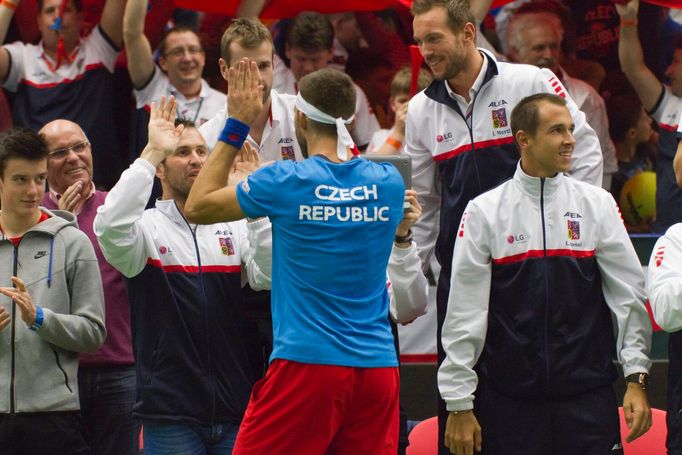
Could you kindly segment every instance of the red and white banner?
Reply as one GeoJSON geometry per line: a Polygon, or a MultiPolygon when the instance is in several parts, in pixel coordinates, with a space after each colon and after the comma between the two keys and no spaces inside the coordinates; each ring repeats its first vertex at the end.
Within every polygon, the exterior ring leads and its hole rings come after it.
{"type": "MultiPolygon", "coordinates": [[[[324,13],[329,13],[351,11],[369,11],[380,10],[399,5],[410,7],[412,0],[271,0],[260,15],[264,19],[275,19],[295,16],[298,12],[309,10],[324,13]]],[[[175,5],[178,7],[233,16],[241,0],[175,0],[175,5]]],[[[682,0],[641,0],[647,3],[676,8],[682,8],[682,0]]],[[[494,0],[491,7],[495,8],[510,2],[512,0],[494,0]]]]}

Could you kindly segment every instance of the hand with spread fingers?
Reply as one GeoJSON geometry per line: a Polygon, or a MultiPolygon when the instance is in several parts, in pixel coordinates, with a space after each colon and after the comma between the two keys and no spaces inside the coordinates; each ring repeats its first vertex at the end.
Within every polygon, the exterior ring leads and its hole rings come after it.
{"type": "Polygon", "coordinates": [[[257,63],[244,57],[235,67],[228,68],[228,116],[249,125],[257,118],[263,108],[263,103],[262,99],[263,87],[260,83],[260,75],[257,63]]]}
{"type": "Polygon", "coordinates": [[[35,321],[37,312],[36,306],[33,303],[31,297],[23,280],[15,276],[14,275],[11,279],[15,287],[0,287],[0,293],[10,297],[20,310],[22,319],[29,327],[33,325],[35,321]]]}
{"type": "Polygon", "coordinates": [[[83,181],[77,181],[68,187],[64,192],[61,197],[58,201],[58,209],[73,212],[81,198],[81,193],[83,186],[83,181]]]}
{"type": "Polygon", "coordinates": [[[230,185],[234,185],[240,181],[246,179],[251,174],[261,167],[260,157],[257,149],[248,142],[245,143],[236,156],[229,178],[230,185]]]}
{"type": "Polygon", "coordinates": [[[175,99],[172,95],[166,102],[165,96],[161,98],[158,104],[152,102],[150,110],[150,119],[148,127],[148,147],[158,153],[162,153],[164,158],[172,154],[178,146],[184,125],[179,125],[176,127],[174,123],[176,115],[176,104],[175,99]]]}
{"type": "Polygon", "coordinates": [[[652,418],[650,406],[647,397],[646,393],[639,384],[629,383],[623,400],[623,411],[626,423],[630,431],[626,439],[627,442],[631,442],[643,435],[649,430],[652,424],[652,418]]]}
{"type": "Polygon", "coordinates": [[[450,449],[450,452],[455,455],[473,455],[474,451],[480,452],[482,448],[482,430],[472,410],[455,413],[451,412],[448,416],[445,433],[445,446],[450,449]]]}

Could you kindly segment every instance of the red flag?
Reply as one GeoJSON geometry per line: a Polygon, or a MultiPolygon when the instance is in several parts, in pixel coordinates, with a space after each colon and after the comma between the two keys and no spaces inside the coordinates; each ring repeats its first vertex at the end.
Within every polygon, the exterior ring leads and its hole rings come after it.
{"type": "MultiPolygon", "coordinates": [[[[385,9],[397,5],[402,5],[409,8],[413,0],[271,0],[262,13],[260,17],[266,19],[272,19],[292,17],[302,11],[310,10],[325,13],[330,13],[352,11],[372,11],[385,9]]],[[[177,7],[234,16],[236,10],[240,0],[174,0],[177,7]]],[[[682,8],[682,0],[641,0],[644,2],[669,7],[682,8]]],[[[512,0],[494,0],[490,8],[497,8],[510,2],[512,0]]]]}

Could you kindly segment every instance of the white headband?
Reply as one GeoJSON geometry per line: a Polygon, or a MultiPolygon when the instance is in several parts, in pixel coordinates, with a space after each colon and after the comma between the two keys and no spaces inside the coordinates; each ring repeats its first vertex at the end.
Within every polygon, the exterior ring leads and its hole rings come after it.
{"type": "Polygon", "coordinates": [[[354,115],[346,119],[340,118],[335,118],[330,115],[323,112],[306,101],[299,92],[296,99],[296,108],[312,120],[326,124],[336,124],[338,138],[337,145],[337,156],[342,161],[347,160],[347,152],[346,147],[353,149],[355,145],[351,136],[345,126],[353,122],[354,115]]]}

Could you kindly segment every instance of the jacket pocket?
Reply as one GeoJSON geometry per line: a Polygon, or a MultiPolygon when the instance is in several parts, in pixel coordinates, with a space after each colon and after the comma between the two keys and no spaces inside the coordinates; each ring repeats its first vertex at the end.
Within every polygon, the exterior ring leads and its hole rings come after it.
{"type": "Polygon", "coordinates": [[[56,350],[52,349],[53,354],[54,353],[56,364],[58,368],[61,372],[63,375],[64,379],[64,383],[69,392],[72,393],[74,392],[69,384],[69,379],[68,375],[62,366],[60,360],[58,352],[56,350]]]}

